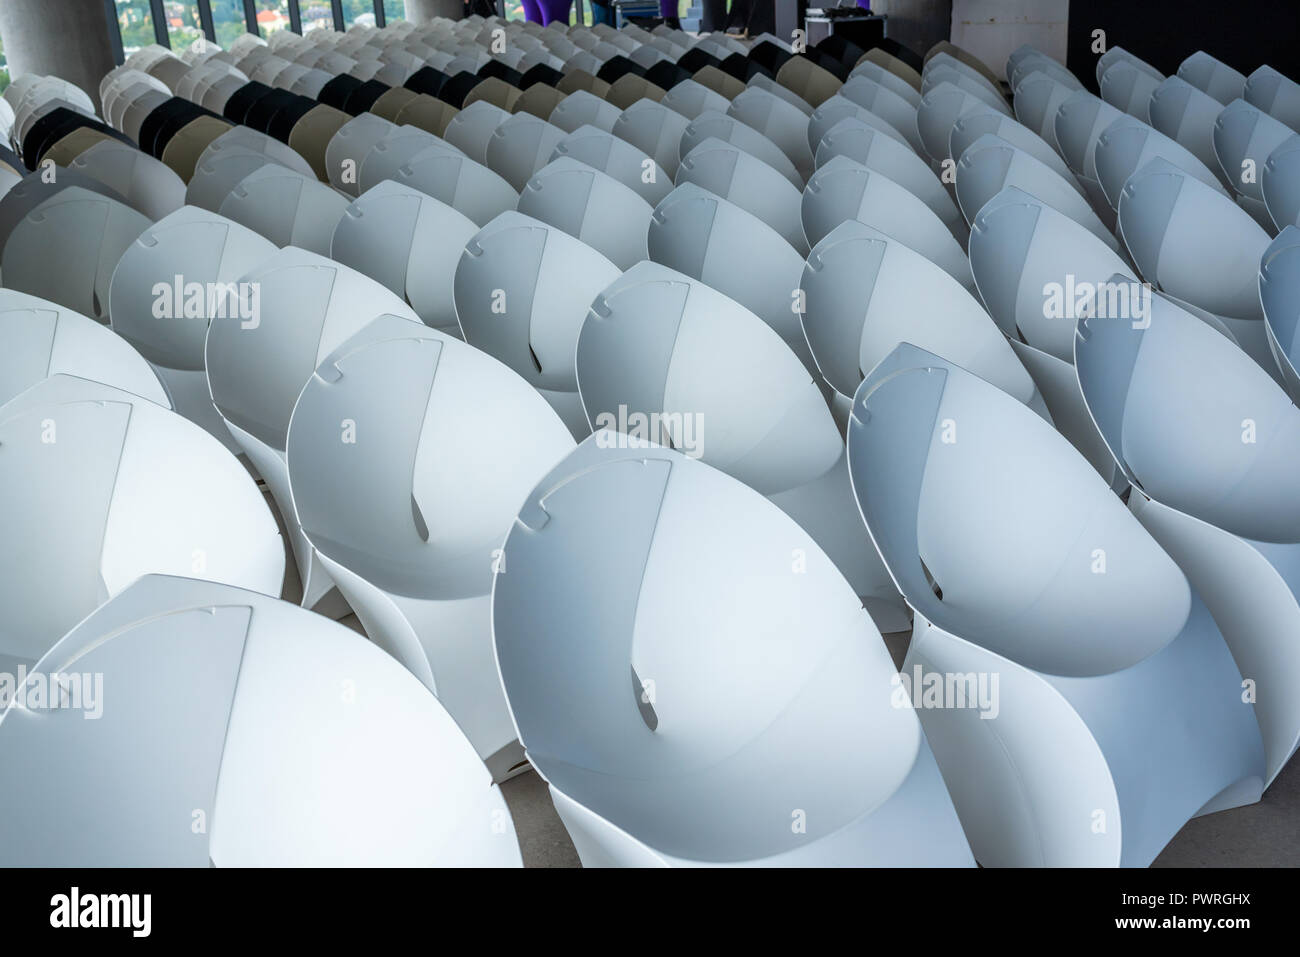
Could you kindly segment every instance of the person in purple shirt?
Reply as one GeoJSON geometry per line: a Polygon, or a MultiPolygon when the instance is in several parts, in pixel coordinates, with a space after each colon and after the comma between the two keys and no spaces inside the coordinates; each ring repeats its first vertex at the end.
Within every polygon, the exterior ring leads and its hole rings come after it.
{"type": "MultiPolygon", "coordinates": [[[[526,19],[545,25],[556,20],[568,23],[572,0],[521,0],[526,19]]],[[[677,0],[659,0],[659,12],[670,27],[681,29],[677,14],[677,0]]],[[[613,25],[614,21],[612,5],[602,4],[592,0],[593,24],[603,22],[613,25]]]]}
{"type": "Polygon", "coordinates": [[[567,23],[569,18],[572,0],[521,0],[526,20],[540,23],[544,25],[556,20],[567,23]]]}

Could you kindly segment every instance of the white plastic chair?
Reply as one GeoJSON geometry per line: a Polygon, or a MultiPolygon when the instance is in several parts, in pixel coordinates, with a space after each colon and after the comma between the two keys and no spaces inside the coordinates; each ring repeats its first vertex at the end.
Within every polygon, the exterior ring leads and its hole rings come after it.
{"type": "Polygon", "coordinates": [[[1054,172],[1086,198],[1086,192],[1052,145],[1035,132],[1014,119],[991,109],[965,113],[954,123],[950,134],[949,153],[955,159],[959,159],[968,147],[982,135],[992,134],[1009,143],[1017,149],[1027,153],[1054,172]]]}
{"type": "MultiPolygon", "coordinates": [[[[1110,289],[1102,284],[1116,273],[1125,273],[1133,283],[1136,275],[1121,256],[1070,217],[1016,187],[1007,187],[986,203],[974,220],[970,246],[971,270],[983,303],[1042,394],[1056,427],[1108,482],[1117,478],[1114,463],[1083,401],[1073,366],[1073,344],[1076,313],[1096,307],[1099,297],[1109,309],[1110,289]]],[[[1117,305],[1133,310],[1132,286],[1115,289],[1117,305]]],[[[986,379],[990,377],[971,364],[964,364],[986,379]]]]}
{"type": "Polygon", "coordinates": [[[361,193],[386,180],[395,179],[403,166],[429,151],[462,155],[460,151],[446,141],[418,127],[406,125],[398,127],[373,146],[359,163],[358,180],[361,193]]]}
{"type": "Polygon", "coordinates": [[[924,155],[925,151],[917,129],[917,108],[919,97],[914,102],[900,93],[896,89],[866,75],[859,75],[850,77],[839,90],[838,96],[856,103],[882,119],[905,136],[909,144],[918,156],[924,155]]]}
{"type": "Polygon", "coordinates": [[[928,162],[877,128],[853,116],[839,121],[824,134],[816,152],[816,165],[820,169],[837,156],[844,156],[892,180],[922,200],[944,223],[963,247],[967,241],[969,228],[948,188],[942,183],[928,162]]]}
{"type": "Polygon", "coordinates": [[[1145,123],[1149,120],[1149,104],[1153,93],[1164,79],[1163,75],[1148,73],[1127,61],[1119,61],[1112,64],[1099,79],[1100,97],[1117,109],[1135,117],[1145,123]]]}
{"type": "Polygon", "coordinates": [[[1178,76],[1170,76],[1153,92],[1149,106],[1149,118],[1152,126],[1190,151],[1228,187],[1232,184],[1224,181],[1213,143],[1214,125],[1224,105],[1178,76]]]}
{"type": "Polygon", "coordinates": [[[0,272],[6,287],[55,302],[102,322],[109,320],[109,287],[115,265],[123,254],[150,225],[149,220],[134,209],[104,195],[75,185],[56,191],[29,212],[11,229],[0,256],[0,272]]]}
{"type": "Polygon", "coordinates": [[[870,226],[849,219],[814,247],[799,282],[807,300],[801,324],[821,376],[835,389],[839,403],[847,408],[863,377],[900,342],[910,342],[967,365],[1047,418],[1047,409],[1032,380],[993,321],[970,291],[933,263],[904,244],[870,226]]]}
{"type": "Polygon", "coordinates": [[[1263,748],[1255,710],[1241,701],[1242,676],[1209,612],[1174,561],[1148,535],[1098,475],[1052,427],[998,388],[936,356],[902,344],[864,380],[855,399],[848,440],[854,489],[871,536],[916,616],[903,674],[962,677],[962,700],[945,696],[919,713],[977,861],[986,866],[1147,866],[1190,817],[1258,800],[1263,782],[1263,748]],[[988,694],[969,700],[983,679],[988,694]]]}
{"type": "Polygon", "coordinates": [[[607,131],[611,131],[621,112],[617,107],[585,90],[577,90],[564,98],[552,111],[547,121],[569,134],[584,126],[591,126],[607,131]]]}
{"type": "Polygon", "coordinates": [[[1261,260],[1259,274],[1259,288],[1270,350],[1282,375],[1282,384],[1293,400],[1300,401],[1300,342],[1297,337],[1300,326],[1300,227],[1288,224],[1268,247],[1261,260]]]}
{"type": "Polygon", "coordinates": [[[345,210],[334,232],[327,255],[383,284],[412,308],[425,324],[451,336],[460,336],[452,290],[452,277],[464,246],[478,230],[477,224],[456,209],[414,188],[386,180],[367,190],[345,210]]]}
{"type": "Polygon", "coordinates": [[[752,87],[734,97],[726,111],[728,115],[761,133],[777,145],[794,166],[801,180],[806,180],[813,170],[813,154],[816,144],[810,145],[808,139],[809,115],[772,93],[752,87]]]}
{"type": "Polygon", "coordinates": [[[449,122],[444,132],[444,137],[448,143],[456,147],[480,164],[487,164],[487,145],[494,131],[512,115],[508,111],[481,99],[465,107],[449,122]]]}
{"type": "Polygon", "coordinates": [[[606,428],[663,442],[722,470],[766,495],[806,529],[851,583],[882,630],[895,631],[907,627],[900,602],[869,544],[844,518],[849,499],[842,439],[818,384],[777,333],[749,310],[708,286],[657,263],[638,263],[596,298],[579,335],[577,353],[578,388],[593,432],[606,428]]]}
{"type": "Polygon", "coordinates": [[[802,189],[804,182],[797,169],[783,150],[774,142],[762,133],[729,115],[715,110],[707,110],[692,119],[683,132],[679,146],[679,159],[684,157],[706,139],[715,138],[732,144],[756,157],[779,172],[797,189],[802,189]]]}
{"type": "Polygon", "coordinates": [[[375,114],[363,112],[345,123],[330,139],[325,149],[325,164],[329,182],[333,187],[354,198],[361,194],[360,169],[365,158],[377,144],[398,129],[395,124],[375,114]]]}
{"type": "Polygon", "coordinates": [[[1083,90],[1079,90],[1064,101],[1058,109],[1053,127],[1059,152],[1084,189],[1094,210],[1108,229],[1113,229],[1115,224],[1112,209],[1099,183],[1095,162],[1095,146],[1103,131],[1125,114],[1108,103],[1083,90]]]}
{"type": "Polygon", "coordinates": [[[559,229],[512,211],[503,213],[472,237],[462,252],[454,277],[455,311],[465,340],[510,367],[537,389],[579,441],[591,432],[578,392],[575,359],[577,337],[588,308],[599,292],[620,276],[620,270],[596,250],[559,229]]]}
{"type": "Polygon", "coordinates": [[[673,179],[654,160],[628,142],[610,133],[592,126],[581,126],[559,142],[549,160],[564,156],[576,160],[612,177],[635,191],[652,206],[659,201],[673,189],[673,179]]]}
{"type": "Polygon", "coordinates": [[[646,233],[654,210],[637,192],[610,176],[569,157],[561,156],[547,164],[530,178],[520,194],[517,210],[526,215],[562,229],[600,252],[622,270],[647,257],[646,233]]]}
{"type": "Polygon", "coordinates": [[[1280,146],[1296,134],[1291,128],[1241,99],[1236,99],[1223,109],[1216,121],[1213,133],[1213,143],[1224,177],[1230,184],[1239,204],[1249,212],[1263,228],[1271,233],[1275,224],[1267,211],[1261,185],[1266,159],[1280,146]]]}
{"type": "Polygon", "coordinates": [[[1174,303],[1157,298],[1148,327],[1091,319],[1081,320],[1076,341],[1076,365],[1083,395],[1121,470],[1136,489],[1128,503],[1139,520],[1182,567],[1219,625],[1245,682],[1239,683],[1236,701],[1252,700],[1263,738],[1267,768],[1264,785],[1271,783],[1300,742],[1300,700],[1292,693],[1300,676],[1300,644],[1295,641],[1300,619],[1295,597],[1300,591],[1300,508],[1290,490],[1290,478],[1300,464],[1300,409],[1245,353],[1174,303]]]}
{"type": "Polygon", "coordinates": [[[1271,238],[1239,204],[1157,156],[1130,177],[1121,194],[1118,215],[1120,233],[1141,276],[1158,289],[1219,316],[1228,325],[1239,345],[1274,375],[1278,374],[1268,349],[1257,285],[1258,267],[1271,238]]]}
{"type": "Polygon", "coordinates": [[[1300,134],[1292,136],[1276,147],[1268,157],[1260,171],[1260,188],[1266,208],[1275,229],[1282,230],[1289,226],[1300,224],[1300,134]]]}
{"type": "MultiPolygon", "coordinates": [[[[899,145],[915,152],[915,148],[903,132],[881,117],[853,100],[838,94],[824,101],[817,109],[809,120],[807,128],[807,140],[815,153],[828,132],[846,119],[852,119],[865,124],[896,141],[899,145]]],[[[918,157],[923,157],[927,154],[918,151],[918,157]]]]}
{"type": "Polygon", "coordinates": [[[397,170],[394,182],[416,189],[458,210],[478,225],[483,225],[502,212],[514,208],[518,200],[518,193],[514,187],[490,168],[467,157],[438,149],[428,149],[417,154],[397,170]]]}
{"type": "Polygon", "coordinates": [[[69,164],[69,168],[99,181],[123,196],[129,204],[147,218],[155,222],[184,205],[186,185],[170,168],[147,154],[116,141],[101,141],[80,154],[69,164]]]}
{"type": "Polygon", "coordinates": [[[346,606],[331,592],[334,583],[317,561],[310,544],[296,524],[285,459],[285,438],[295,400],[321,360],[342,343],[380,316],[390,315],[419,324],[417,314],[383,285],[343,265],[292,246],[267,255],[238,279],[244,289],[257,290],[259,308],[252,320],[225,319],[213,321],[208,328],[204,353],[210,395],[229,432],[265,482],[284,518],[303,586],[302,606],[336,617],[346,613],[346,606]]]}
{"type": "Polygon", "coordinates": [[[171,400],[148,362],[125,340],[100,323],[57,304],[10,289],[0,289],[0,341],[6,345],[0,357],[0,405],[52,375],[67,375],[102,383],[134,394],[170,409],[171,400]]]}
{"type": "Polygon", "coordinates": [[[684,183],[667,196],[654,210],[647,236],[649,259],[702,282],[753,312],[773,329],[813,375],[817,371],[796,311],[804,260],[778,233],[748,211],[694,184],[684,183]]]}
{"type": "Polygon", "coordinates": [[[1300,131],[1300,84],[1266,64],[1256,69],[1247,79],[1242,95],[1247,102],[1295,130],[1300,131]]]}
{"type": "Polygon", "coordinates": [[[218,214],[253,230],[280,247],[292,245],[322,255],[329,255],[331,238],[348,205],[347,199],[337,191],[317,180],[275,163],[268,163],[255,169],[241,180],[227,195],[218,208],[218,214]]]}
{"type": "Polygon", "coordinates": [[[938,164],[951,158],[954,162],[959,158],[950,156],[950,137],[953,126],[961,116],[971,112],[983,112],[990,106],[986,101],[949,83],[940,83],[925,93],[917,112],[917,128],[930,160],[938,164]]]}
{"type": "Polygon", "coordinates": [[[490,605],[492,571],[515,511],[533,483],[574,447],[573,437],[546,402],[521,378],[483,352],[433,330],[395,317],[382,317],[327,352],[301,392],[289,424],[286,451],[295,517],[322,564],[357,613],[368,634],[438,696],[498,781],[526,768],[505,704],[492,655],[490,605]]]}
{"type": "Polygon", "coordinates": [[[1026,77],[1017,88],[1013,105],[1017,120],[1035,133],[1054,150],[1059,150],[1056,142],[1054,124],[1056,113],[1062,103],[1073,93],[1074,89],[1047,73],[1037,72],[1026,77]]]}
{"type": "Polygon", "coordinates": [[[187,205],[149,227],[121,256],[109,287],[108,307],[112,328],[140,352],[166,386],[175,411],[201,427],[237,455],[243,450],[230,434],[212,402],[204,366],[204,345],[208,326],[218,315],[231,322],[252,321],[254,301],[251,290],[231,301],[225,294],[242,276],[275,252],[274,244],[250,229],[213,213],[187,205]]]}
{"type": "Polygon", "coordinates": [[[225,582],[276,596],[281,592],[285,551],[274,518],[254,482],[240,464],[204,432],[160,404],[102,383],[55,373],[0,406],[0,442],[6,450],[0,476],[0,534],[6,542],[26,542],[26,548],[8,548],[0,558],[0,592],[6,612],[0,656],[11,673],[15,664],[34,665],[76,623],[143,574],[164,573],[225,582]]]}
{"type": "Polygon", "coordinates": [[[956,184],[958,201],[968,222],[972,222],[984,204],[1008,185],[1016,187],[1040,199],[1074,219],[1114,250],[1119,251],[1120,243],[1096,214],[1076,186],[1033,156],[992,134],[983,134],[968,147],[958,161],[956,184]]]}
{"type": "Polygon", "coordinates": [[[1225,105],[1242,96],[1246,82],[1245,75],[1202,51],[1197,51],[1182,61],[1177,72],[1178,76],[1225,105]]]}
{"type": "Polygon", "coordinates": [[[1094,162],[1099,183],[1111,208],[1117,210],[1120,194],[1129,177],[1153,158],[1158,157],[1185,171],[1218,192],[1228,195],[1221,185],[1220,177],[1183,146],[1136,117],[1119,117],[1101,133],[1094,148],[1094,162]]]}
{"type": "Polygon", "coordinates": [[[515,725],[585,866],[970,866],[971,856],[913,710],[890,700],[892,665],[876,630],[831,562],[799,526],[741,483],[677,452],[599,432],[550,473],[526,501],[504,547],[506,567],[495,578],[493,613],[496,654],[515,725]],[[621,534],[609,534],[609,509],[623,516],[621,534]],[[806,557],[792,570],[791,548],[806,557]]]}
{"type": "Polygon", "coordinates": [[[668,90],[659,103],[690,121],[708,110],[725,113],[731,103],[727,98],[692,79],[681,81],[668,90]]]}
{"type": "Polygon", "coordinates": [[[671,177],[675,179],[682,156],[679,150],[681,138],[689,123],[689,118],[667,105],[643,98],[625,109],[611,131],[616,136],[632,144],[651,158],[671,177]]]}
{"type": "Polygon", "coordinates": [[[919,198],[886,176],[844,156],[836,156],[815,171],[803,193],[801,211],[805,234],[813,246],[842,222],[855,218],[903,242],[938,265],[969,289],[974,287],[964,249],[944,222],[919,198]]]}
{"type": "Polygon", "coordinates": [[[517,191],[522,194],[528,181],[549,161],[559,143],[564,139],[568,132],[530,114],[521,113],[513,115],[496,128],[489,139],[486,150],[487,165],[506,180],[517,191]]]}
{"type": "Polygon", "coordinates": [[[14,766],[53,761],[60,773],[24,775],[6,788],[0,807],[14,830],[0,850],[3,865],[99,867],[522,866],[509,809],[456,724],[434,697],[382,651],[351,631],[288,604],[241,588],[151,574],[127,588],[52,647],[29,680],[53,683],[60,673],[79,679],[76,691],[93,697],[96,684],[109,695],[95,721],[87,697],[54,708],[9,707],[0,721],[0,756],[14,766]]]}

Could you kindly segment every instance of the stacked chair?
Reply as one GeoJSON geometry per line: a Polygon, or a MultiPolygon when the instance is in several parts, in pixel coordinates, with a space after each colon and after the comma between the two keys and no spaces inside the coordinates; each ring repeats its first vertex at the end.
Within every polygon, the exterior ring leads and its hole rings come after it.
{"type": "Polygon", "coordinates": [[[1165,73],[1119,46],[1096,59],[1096,96],[1062,62],[1027,45],[994,66],[945,41],[921,57],[889,40],[869,50],[837,37],[798,51],[778,39],[472,17],[239,38],[227,48],[137,50],[90,94],[56,77],[19,76],[0,106],[0,543],[0,635],[2,666],[63,689],[51,702],[9,701],[0,718],[0,756],[64,769],[15,779],[5,793],[0,861],[24,865],[520,865],[520,845],[498,784],[537,770],[585,866],[1148,866],[1189,819],[1259,801],[1300,745],[1300,84],[1267,65],[1226,64],[1199,50],[1165,73]],[[74,712],[95,705],[94,674],[114,685],[102,722],[74,712]]]}

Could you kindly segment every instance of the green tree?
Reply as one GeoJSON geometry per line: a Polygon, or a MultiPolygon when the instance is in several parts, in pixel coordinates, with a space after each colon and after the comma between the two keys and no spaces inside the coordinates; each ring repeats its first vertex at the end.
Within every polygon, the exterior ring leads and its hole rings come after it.
{"type": "Polygon", "coordinates": [[[124,49],[127,55],[155,41],[154,25],[151,14],[149,0],[116,0],[117,15],[124,49]]]}

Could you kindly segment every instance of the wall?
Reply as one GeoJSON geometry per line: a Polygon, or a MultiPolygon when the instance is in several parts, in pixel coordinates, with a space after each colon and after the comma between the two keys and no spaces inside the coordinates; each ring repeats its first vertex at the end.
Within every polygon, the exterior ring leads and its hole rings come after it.
{"type": "MultiPolygon", "coordinates": [[[[998,76],[1004,76],[1007,56],[1024,43],[1029,43],[1064,63],[1067,53],[1068,24],[1071,7],[1069,0],[954,0],[950,41],[982,59],[998,76]]],[[[1075,1],[1075,10],[1088,9],[1087,0],[1075,1]]]]}
{"type": "Polygon", "coordinates": [[[1176,73],[1179,63],[1191,53],[1201,49],[1248,75],[1265,62],[1294,79],[1300,80],[1300,5],[1292,0],[1236,0],[1226,3],[1201,0],[1093,0],[1087,2],[1075,2],[1069,26],[1067,66],[1095,92],[1095,63],[1098,55],[1090,50],[1093,29],[1105,30],[1107,47],[1118,45],[1146,60],[1166,75],[1176,73]]]}
{"type": "Polygon", "coordinates": [[[949,38],[953,9],[953,0],[871,0],[871,12],[888,15],[886,35],[908,47],[920,55],[924,55],[935,43],[949,38]]]}

